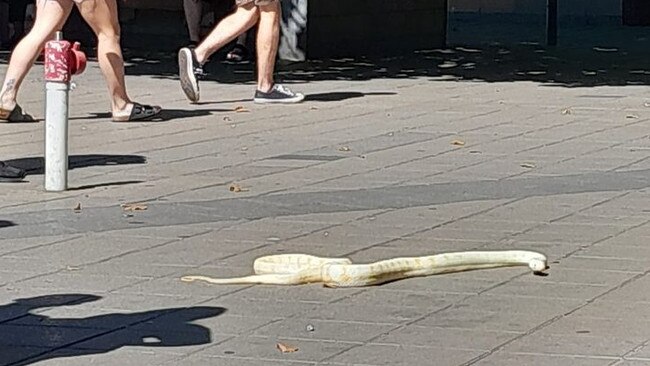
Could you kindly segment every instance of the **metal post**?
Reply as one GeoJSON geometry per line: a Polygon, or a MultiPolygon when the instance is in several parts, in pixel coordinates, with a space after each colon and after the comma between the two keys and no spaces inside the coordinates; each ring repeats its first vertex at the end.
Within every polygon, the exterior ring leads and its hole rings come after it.
{"type": "Polygon", "coordinates": [[[556,46],[558,39],[558,0],[547,0],[547,46],[556,46]]]}
{"type": "MultiPolygon", "coordinates": [[[[58,192],[67,190],[68,172],[68,113],[69,91],[69,84],[68,80],[54,81],[47,80],[46,84],[45,153],[45,189],[48,191],[56,191],[58,192]]],[[[63,37],[62,32],[57,32],[55,36],[55,42],[59,42],[63,41],[63,37]]],[[[59,61],[67,62],[67,60],[56,60],[59,61]]]]}
{"type": "Polygon", "coordinates": [[[46,82],[46,116],[45,123],[46,127],[45,146],[45,189],[48,191],[54,191],[58,192],[67,190],[68,186],[68,117],[69,83],[46,82]]]}

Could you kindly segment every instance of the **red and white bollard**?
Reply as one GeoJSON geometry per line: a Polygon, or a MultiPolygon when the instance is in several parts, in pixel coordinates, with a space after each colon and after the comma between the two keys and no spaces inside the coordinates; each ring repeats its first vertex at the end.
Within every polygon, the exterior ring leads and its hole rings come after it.
{"type": "Polygon", "coordinates": [[[67,190],[68,168],[68,113],[69,93],[72,76],[82,73],[86,66],[86,55],[79,49],[81,45],[77,42],[72,44],[68,41],[62,40],[62,32],[57,32],[55,40],[46,43],[44,55],[45,63],[46,96],[45,127],[45,190],[50,191],[63,191],[67,190]]]}

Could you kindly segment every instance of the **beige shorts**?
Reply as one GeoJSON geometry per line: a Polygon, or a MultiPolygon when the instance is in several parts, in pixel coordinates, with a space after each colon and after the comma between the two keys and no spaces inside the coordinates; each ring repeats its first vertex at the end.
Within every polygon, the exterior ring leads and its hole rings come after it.
{"type": "Polygon", "coordinates": [[[253,3],[257,6],[263,5],[267,5],[274,2],[279,1],[277,0],[235,0],[236,5],[238,6],[242,6],[248,4],[253,3]]]}

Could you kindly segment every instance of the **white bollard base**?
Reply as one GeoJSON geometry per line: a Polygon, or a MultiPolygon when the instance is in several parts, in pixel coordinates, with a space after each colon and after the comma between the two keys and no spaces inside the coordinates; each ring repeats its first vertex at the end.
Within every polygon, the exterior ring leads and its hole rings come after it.
{"type": "Polygon", "coordinates": [[[45,190],[50,191],[59,192],[67,190],[68,170],[68,109],[69,87],[66,83],[46,82],[45,153],[45,190]]]}

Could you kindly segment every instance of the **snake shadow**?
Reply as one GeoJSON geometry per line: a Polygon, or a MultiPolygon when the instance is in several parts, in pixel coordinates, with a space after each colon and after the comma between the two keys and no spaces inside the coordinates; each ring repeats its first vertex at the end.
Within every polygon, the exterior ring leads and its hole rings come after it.
{"type": "Polygon", "coordinates": [[[99,296],[83,294],[62,294],[36,297],[15,300],[11,303],[0,306],[0,318],[9,333],[0,341],[0,357],[3,365],[20,366],[29,365],[51,359],[104,354],[125,347],[143,347],[152,348],[192,346],[210,344],[212,340],[210,329],[191,323],[196,320],[215,317],[224,313],[227,309],[219,307],[196,307],[159,309],[141,312],[127,313],[111,313],[83,318],[56,318],[36,313],[36,309],[78,305],[100,300],[99,296]]]}

